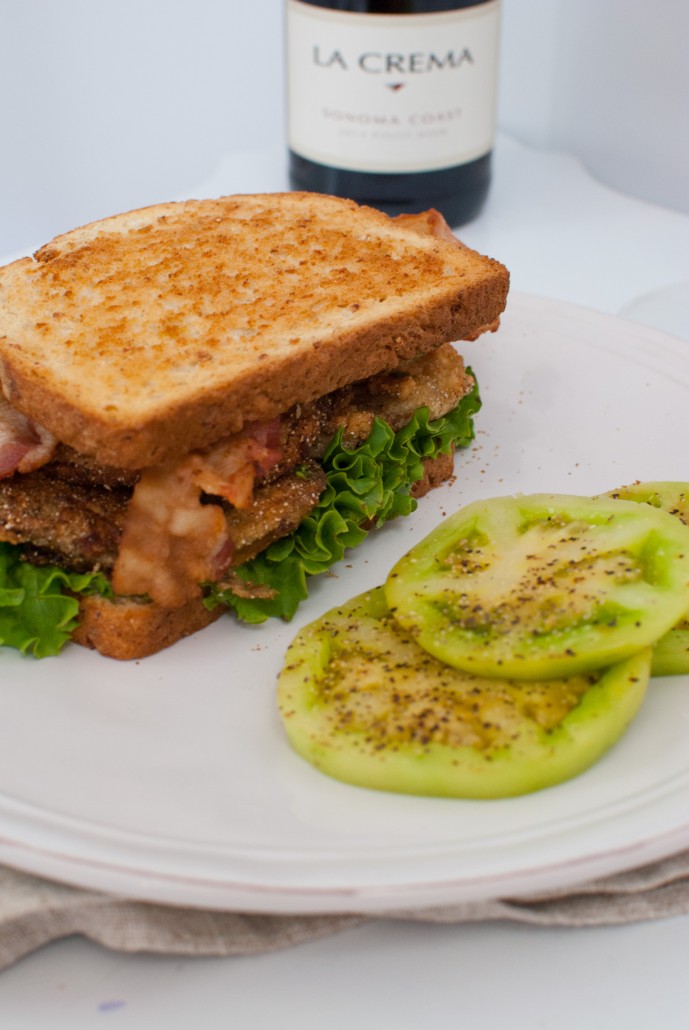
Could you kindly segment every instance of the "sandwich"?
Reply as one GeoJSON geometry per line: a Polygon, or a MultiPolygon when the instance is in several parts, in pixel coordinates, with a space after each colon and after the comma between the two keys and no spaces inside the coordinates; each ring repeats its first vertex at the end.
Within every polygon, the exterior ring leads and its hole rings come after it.
{"type": "Polygon", "coordinates": [[[143,658],[206,626],[229,609],[249,623],[275,616],[289,619],[306,594],[310,577],[325,570],[384,520],[412,511],[419,496],[453,474],[453,450],[473,438],[472,416],[480,405],[477,384],[452,343],[495,328],[506,301],[509,274],[501,264],[461,245],[435,211],[395,219],[348,201],[316,194],[292,193],[167,203],[104,219],[57,237],[34,254],[0,270],[0,642],[39,656],[56,653],[68,638],[117,659],[143,658]]]}

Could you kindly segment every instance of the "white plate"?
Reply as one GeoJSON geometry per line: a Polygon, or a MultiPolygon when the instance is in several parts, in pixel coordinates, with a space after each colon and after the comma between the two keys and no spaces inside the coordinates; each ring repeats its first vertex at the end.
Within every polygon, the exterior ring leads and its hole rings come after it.
{"type": "Polygon", "coordinates": [[[488,803],[393,796],[350,787],[322,776],[291,752],[283,736],[275,705],[275,681],[286,646],[298,627],[355,593],[381,582],[391,564],[449,511],[474,499],[512,492],[552,491],[591,494],[638,479],[689,479],[685,429],[689,398],[689,346],[645,327],[552,301],[518,295],[512,297],[500,331],[462,348],[478,375],[484,399],[475,445],[456,459],[457,481],[427,496],[415,515],[378,531],[329,577],[314,583],[313,593],[291,625],[241,626],[228,618],[158,656],[135,663],[121,664],[71,646],[58,658],[38,662],[5,650],[0,656],[0,862],[79,885],[169,903],[272,912],[374,911],[550,890],[643,863],[689,846],[689,677],[655,681],[638,719],[621,742],[591,770],[566,784],[526,797],[488,803]]]}

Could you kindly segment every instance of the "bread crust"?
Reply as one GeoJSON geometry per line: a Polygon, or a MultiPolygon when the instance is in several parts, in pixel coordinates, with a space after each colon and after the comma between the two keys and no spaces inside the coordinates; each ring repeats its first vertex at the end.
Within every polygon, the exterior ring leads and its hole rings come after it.
{"type": "Polygon", "coordinates": [[[332,197],[296,193],[234,197],[160,205],[97,222],[57,237],[34,255],[0,269],[0,380],[12,405],[51,431],[61,441],[105,463],[126,468],[140,468],[161,463],[238,431],[247,422],[272,418],[293,406],[395,366],[444,342],[462,339],[497,318],[505,305],[509,275],[503,265],[435,236],[424,236],[374,210],[332,197]]]}
{"type": "Polygon", "coordinates": [[[411,496],[417,500],[452,477],[454,473],[454,460],[455,450],[453,446],[451,453],[438,455],[435,459],[427,459],[424,463],[424,476],[414,484],[411,490],[411,496]]]}
{"type": "Polygon", "coordinates": [[[224,611],[222,607],[209,611],[200,600],[193,600],[180,608],[169,609],[153,603],[138,602],[126,599],[110,600],[98,597],[87,597],[80,600],[79,624],[72,637],[73,642],[98,651],[102,655],[122,660],[131,660],[146,657],[166,648],[216,621],[224,611]]]}

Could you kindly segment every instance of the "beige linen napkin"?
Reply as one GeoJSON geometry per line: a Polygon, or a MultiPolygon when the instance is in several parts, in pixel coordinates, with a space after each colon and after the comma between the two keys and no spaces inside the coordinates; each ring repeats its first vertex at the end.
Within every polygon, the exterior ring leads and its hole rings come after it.
{"type": "Polygon", "coordinates": [[[0,867],[0,970],[45,944],[77,933],[116,951],[195,956],[220,956],[257,954],[305,943],[379,918],[449,924],[504,920],[542,926],[597,926],[658,919],[689,913],[689,850],[641,868],[564,890],[510,899],[462,903],[420,910],[395,910],[373,914],[271,915],[219,912],[154,904],[73,888],[0,867]]]}

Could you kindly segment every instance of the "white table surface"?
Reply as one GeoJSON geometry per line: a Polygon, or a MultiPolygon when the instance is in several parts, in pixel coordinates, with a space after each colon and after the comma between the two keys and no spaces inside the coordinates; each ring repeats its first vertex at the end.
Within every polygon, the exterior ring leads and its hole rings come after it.
{"type": "MultiPolygon", "coordinates": [[[[442,926],[379,921],[312,944],[259,957],[190,959],[114,955],[77,937],[50,945],[0,975],[0,1026],[21,1030],[46,1027],[56,1030],[108,1025],[135,1030],[163,1025],[169,1030],[264,1026],[300,1030],[378,1026],[405,1030],[434,1023],[486,1030],[578,1030],[583,1027],[632,1030],[689,1028],[688,915],[658,922],[591,929],[544,929],[505,924],[442,926]]],[[[485,213],[459,233],[468,244],[505,262],[511,270],[513,289],[571,301],[609,313],[632,317],[689,340],[689,217],[623,196],[597,183],[568,155],[533,151],[503,137],[497,148],[494,186],[485,213]]],[[[228,156],[192,196],[281,188],[285,185],[282,153],[262,151],[228,156]]]]}

